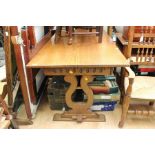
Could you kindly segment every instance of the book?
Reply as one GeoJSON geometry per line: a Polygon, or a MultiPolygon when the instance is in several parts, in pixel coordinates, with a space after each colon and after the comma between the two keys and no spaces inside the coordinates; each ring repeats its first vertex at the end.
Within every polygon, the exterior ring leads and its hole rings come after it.
{"type": "MultiPolygon", "coordinates": [[[[116,92],[118,93],[106,94],[102,94],[104,93],[99,94],[95,94],[93,95],[94,101],[93,100],[94,103],[98,102],[109,101],[119,101],[120,99],[120,91],[116,92]]],[[[85,96],[84,94],[84,100],[88,99],[87,98],[86,94],[85,96]]]]}
{"type": "Polygon", "coordinates": [[[90,86],[91,90],[92,88],[93,94],[98,94],[102,93],[107,94],[117,93],[118,91],[118,87],[114,87],[110,88],[105,86],[90,86]]]}
{"type": "Polygon", "coordinates": [[[139,65],[138,67],[138,71],[141,72],[155,72],[155,66],[149,66],[143,65],[139,65]]]}
{"type": "Polygon", "coordinates": [[[103,81],[94,81],[88,84],[92,90],[94,94],[105,93],[106,94],[117,93],[119,89],[117,84],[116,81],[110,80],[107,80],[103,81]]]}
{"type": "Polygon", "coordinates": [[[155,68],[139,68],[138,71],[141,72],[155,72],[155,68]]]}
{"type": "Polygon", "coordinates": [[[91,90],[92,88],[93,94],[97,94],[102,93],[109,94],[110,92],[110,88],[106,86],[102,85],[103,86],[90,86],[91,90]]]}
{"type": "Polygon", "coordinates": [[[116,77],[112,75],[110,76],[96,76],[94,80],[96,81],[100,81],[111,80],[115,80],[116,82],[116,77]]]}

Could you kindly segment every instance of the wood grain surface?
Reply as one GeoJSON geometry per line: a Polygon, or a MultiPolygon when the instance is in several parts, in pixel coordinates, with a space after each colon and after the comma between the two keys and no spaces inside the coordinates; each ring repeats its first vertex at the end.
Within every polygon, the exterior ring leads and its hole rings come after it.
{"type": "Polygon", "coordinates": [[[107,66],[112,67],[122,66],[120,67],[129,66],[129,64],[125,58],[115,44],[108,35],[104,32],[103,37],[103,41],[102,43],[98,43],[96,36],[82,36],[78,35],[73,37],[73,42],[71,46],[68,45],[68,37],[62,37],[58,40],[56,44],[51,42],[51,40],[45,44],[31,60],[27,65],[27,67],[36,68],[47,68],[68,67],[75,67],[79,66],[84,67],[82,66],[93,67],[103,67],[107,66]]]}

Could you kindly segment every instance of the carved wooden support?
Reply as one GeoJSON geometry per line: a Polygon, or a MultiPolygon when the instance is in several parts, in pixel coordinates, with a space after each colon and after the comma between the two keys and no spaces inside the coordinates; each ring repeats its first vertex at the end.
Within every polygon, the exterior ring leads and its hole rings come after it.
{"type": "Polygon", "coordinates": [[[88,83],[92,81],[93,80],[93,76],[91,75],[110,75],[112,72],[112,68],[108,67],[88,67],[90,68],[84,67],[70,67],[66,68],[45,68],[43,69],[44,73],[46,76],[57,75],[65,75],[65,81],[69,82],[71,84],[67,92],[66,93],[66,103],[72,110],[65,112],[62,114],[55,114],[53,120],[60,121],[67,121],[76,120],[77,122],[88,121],[100,121],[104,122],[105,121],[105,117],[104,115],[100,115],[94,112],[89,111],[89,109],[93,103],[93,94],[92,90],[88,87],[88,83]],[[76,102],[72,101],[72,95],[77,88],[78,87],[79,89],[76,77],[77,75],[81,75],[80,88],[84,91],[88,98],[86,102],[76,102]]]}
{"type": "Polygon", "coordinates": [[[66,93],[66,104],[72,109],[69,111],[65,112],[62,114],[57,114],[54,116],[54,120],[76,120],[77,122],[88,121],[105,121],[105,119],[104,115],[100,115],[94,112],[89,111],[89,109],[93,103],[93,94],[92,90],[88,87],[88,83],[92,81],[93,80],[93,76],[88,75],[84,75],[81,77],[80,86],[83,91],[84,91],[88,98],[86,102],[76,102],[72,101],[72,95],[77,88],[77,81],[76,76],[72,75],[66,75],[64,79],[65,79],[65,81],[70,83],[71,84],[69,88],[66,93]]]}
{"type": "Polygon", "coordinates": [[[77,111],[77,109],[82,112],[83,111],[87,111],[89,107],[93,104],[93,93],[91,89],[89,88],[87,84],[93,80],[93,77],[91,76],[82,76],[80,83],[81,85],[81,89],[85,92],[88,97],[88,98],[87,102],[82,103],[84,102],[79,103],[75,102],[72,101],[72,95],[76,89],[77,87],[77,80],[75,76],[72,76],[68,75],[66,76],[65,77],[65,81],[71,83],[71,84],[67,92],[66,93],[66,102],[70,108],[72,108],[73,111],[77,111]]]}

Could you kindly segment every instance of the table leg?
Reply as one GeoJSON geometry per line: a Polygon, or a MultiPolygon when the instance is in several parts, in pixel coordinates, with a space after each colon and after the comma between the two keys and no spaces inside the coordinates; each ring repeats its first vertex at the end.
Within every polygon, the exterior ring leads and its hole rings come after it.
{"type": "Polygon", "coordinates": [[[88,83],[92,81],[93,80],[93,76],[85,76],[85,75],[81,77],[80,86],[83,91],[84,91],[88,98],[86,102],[76,102],[72,101],[72,95],[77,88],[77,81],[76,76],[72,75],[66,75],[65,77],[65,81],[70,83],[70,86],[67,92],[66,93],[66,104],[72,109],[61,114],[55,114],[53,120],[60,121],[74,121],[74,120],[78,122],[89,121],[87,122],[95,121],[100,122],[98,121],[104,122],[105,120],[105,116],[102,114],[97,114],[96,112],[92,112],[88,109],[92,106],[93,102],[93,94],[92,90],[88,87],[88,83]]]}

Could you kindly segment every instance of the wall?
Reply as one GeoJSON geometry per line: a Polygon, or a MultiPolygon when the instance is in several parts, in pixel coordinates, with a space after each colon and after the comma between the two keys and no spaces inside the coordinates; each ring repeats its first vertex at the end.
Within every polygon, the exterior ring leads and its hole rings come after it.
{"type": "Polygon", "coordinates": [[[44,35],[44,26],[34,26],[35,33],[36,37],[36,41],[37,43],[41,40],[44,35]]]}

